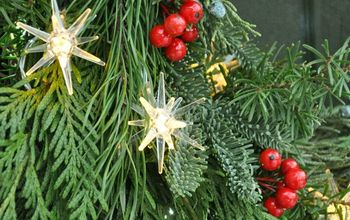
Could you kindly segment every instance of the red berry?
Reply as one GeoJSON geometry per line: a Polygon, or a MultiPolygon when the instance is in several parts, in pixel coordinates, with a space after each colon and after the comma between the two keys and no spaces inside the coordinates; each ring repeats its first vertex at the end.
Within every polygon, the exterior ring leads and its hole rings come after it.
{"type": "Polygon", "coordinates": [[[273,171],[279,168],[281,164],[281,158],[280,154],[276,150],[269,148],[265,150],[260,154],[260,163],[263,169],[270,171],[273,171]]]}
{"type": "Polygon", "coordinates": [[[194,26],[191,27],[186,29],[184,33],[182,34],[181,38],[186,42],[191,42],[195,41],[198,37],[198,31],[196,27],[194,26]]]}
{"type": "Polygon", "coordinates": [[[285,175],[284,180],[284,182],[286,185],[288,187],[295,190],[303,189],[306,185],[307,181],[307,177],[305,172],[303,170],[299,169],[295,168],[297,169],[292,169],[288,171],[285,175]]]}
{"type": "Polygon", "coordinates": [[[200,3],[196,1],[188,1],[182,5],[179,12],[185,19],[188,23],[195,24],[199,22],[203,16],[203,9],[201,3],[200,3]]]}
{"type": "Polygon", "coordinates": [[[281,173],[283,174],[287,173],[290,169],[299,168],[299,166],[297,162],[293,159],[292,158],[288,158],[288,159],[283,160],[281,164],[281,173]]]}
{"type": "Polygon", "coordinates": [[[150,34],[150,38],[151,44],[158,48],[165,47],[169,46],[172,42],[173,41],[173,37],[170,34],[166,33],[163,25],[157,25],[151,29],[150,34]]]}
{"type": "Polygon", "coordinates": [[[164,24],[165,31],[173,36],[178,36],[182,34],[186,28],[187,24],[186,21],[181,15],[177,14],[171,14],[165,19],[164,24]]]}
{"type": "Polygon", "coordinates": [[[296,204],[299,198],[296,192],[295,191],[287,187],[283,187],[283,188],[278,189],[276,193],[276,203],[278,207],[289,209],[289,208],[293,208],[296,204]]]}
{"type": "Polygon", "coordinates": [[[282,181],[278,181],[276,184],[277,189],[279,189],[285,187],[285,185],[282,181]]]}
{"type": "Polygon", "coordinates": [[[265,200],[264,205],[264,206],[268,211],[270,214],[276,217],[281,217],[279,216],[283,215],[284,210],[276,205],[276,199],[272,197],[269,197],[269,198],[265,200]]]}
{"type": "Polygon", "coordinates": [[[175,38],[171,45],[166,48],[165,53],[166,57],[173,62],[178,61],[184,58],[187,52],[187,48],[185,44],[181,39],[175,38]]]}

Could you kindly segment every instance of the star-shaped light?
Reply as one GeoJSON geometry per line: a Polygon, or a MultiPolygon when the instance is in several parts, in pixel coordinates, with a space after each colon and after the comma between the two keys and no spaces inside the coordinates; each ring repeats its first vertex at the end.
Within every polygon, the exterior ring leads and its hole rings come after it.
{"type": "Polygon", "coordinates": [[[74,55],[103,66],[106,64],[97,57],[79,48],[78,46],[98,39],[98,36],[88,37],[78,37],[78,36],[84,28],[88,17],[92,9],[87,9],[67,30],[64,26],[64,23],[61,17],[56,0],[51,0],[51,5],[53,13],[51,17],[53,30],[50,34],[20,22],[16,22],[17,26],[37,37],[46,43],[34,47],[26,49],[26,53],[30,53],[45,52],[42,58],[25,73],[29,76],[42,66],[50,64],[55,60],[58,60],[63,73],[68,92],[71,96],[73,94],[70,59],[72,55],[74,55]]]}
{"type": "MultiPolygon", "coordinates": [[[[140,97],[140,101],[148,116],[148,120],[143,120],[129,121],[128,124],[135,126],[141,126],[146,127],[147,133],[139,147],[140,151],[144,150],[150,143],[154,139],[156,138],[158,167],[158,172],[161,174],[163,170],[165,147],[165,142],[171,150],[175,149],[172,137],[173,136],[186,142],[204,151],[204,147],[178,129],[184,128],[189,124],[184,121],[177,120],[175,117],[180,116],[190,110],[194,105],[204,101],[204,98],[191,103],[181,108],[179,108],[182,101],[181,97],[176,99],[172,96],[166,104],[165,91],[164,74],[161,72],[159,83],[157,101],[152,94],[149,94],[149,101],[142,97],[140,97]]],[[[145,116],[145,114],[137,108],[134,109],[143,116],[145,116]]]]}

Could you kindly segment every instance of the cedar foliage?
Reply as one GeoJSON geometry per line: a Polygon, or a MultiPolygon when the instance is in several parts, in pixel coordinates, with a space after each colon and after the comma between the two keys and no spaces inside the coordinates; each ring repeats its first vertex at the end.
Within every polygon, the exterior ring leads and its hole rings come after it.
{"type": "MultiPolygon", "coordinates": [[[[260,151],[269,146],[280,150],[285,156],[294,155],[309,173],[309,186],[327,194],[327,187],[318,183],[333,176],[343,180],[349,168],[349,120],[331,111],[349,100],[349,39],[335,54],[330,54],[327,41],[323,45],[324,51],[318,51],[310,46],[296,44],[286,48],[283,58],[276,60],[277,53],[274,47],[265,52],[257,47],[250,38],[259,35],[251,24],[241,19],[232,3],[227,0],[222,0],[228,13],[222,18],[218,18],[208,12],[213,0],[202,1],[205,15],[198,27],[201,38],[195,43],[189,44],[189,53],[183,61],[178,63],[168,63],[161,51],[149,45],[148,34],[153,25],[162,22],[163,15],[159,7],[160,0],[146,1],[142,0],[58,1],[68,25],[89,6],[95,16],[84,32],[84,36],[100,35],[100,40],[87,46],[90,51],[107,61],[107,66],[103,69],[82,60],[74,59],[74,96],[68,95],[57,63],[41,70],[24,80],[20,79],[18,62],[26,43],[31,37],[14,26],[14,22],[18,20],[41,29],[50,30],[51,8],[48,0],[27,1],[23,0],[0,0],[1,87],[0,96],[0,219],[165,219],[225,219],[274,219],[263,210],[261,203],[262,195],[255,177],[261,173],[257,160],[260,151]],[[199,151],[180,141],[176,143],[177,150],[167,153],[165,174],[157,175],[155,154],[152,150],[136,151],[143,135],[136,128],[129,128],[126,121],[140,117],[132,111],[149,80],[156,88],[159,71],[165,72],[169,96],[183,97],[186,103],[205,97],[209,101],[184,116],[194,124],[186,130],[190,136],[204,145],[207,151],[199,151]],[[240,66],[234,69],[208,71],[212,65],[224,61],[225,55],[235,53],[240,66]],[[211,96],[214,92],[213,75],[222,71],[228,84],[224,91],[211,96]],[[306,50],[315,54],[315,60],[308,62],[304,61],[303,55],[306,50]],[[337,139],[320,132],[326,127],[337,134],[337,139]],[[28,82],[34,89],[26,90],[24,86],[28,82]],[[331,175],[325,173],[326,168],[331,168],[331,175]]],[[[320,201],[304,189],[301,193],[301,200],[296,208],[285,213],[287,219],[316,219],[325,212],[328,204],[340,202],[347,187],[342,181],[339,194],[332,194],[333,201],[320,201]]],[[[37,60],[37,56],[31,55],[27,57],[28,66],[37,60]]],[[[175,5],[182,3],[178,0],[175,5]]]]}

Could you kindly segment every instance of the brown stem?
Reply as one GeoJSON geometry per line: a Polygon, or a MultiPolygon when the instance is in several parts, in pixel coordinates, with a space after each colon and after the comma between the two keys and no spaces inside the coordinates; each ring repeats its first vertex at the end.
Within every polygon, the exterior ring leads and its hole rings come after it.
{"type": "Polygon", "coordinates": [[[170,12],[168,7],[163,4],[160,4],[160,6],[163,10],[163,12],[164,12],[166,16],[170,15],[170,12]]]}
{"type": "Polygon", "coordinates": [[[267,189],[268,189],[273,192],[276,192],[274,188],[267,184],[259,181],[258,183],[260,183],[258,184],[266,188],[267,189]]]}
{"type": "Polygon", "coordinates": [[[272,178],[266,177],[258,177],[256,178],[258,181],[273,182],[278,182],[278,180],[272,178]]]}

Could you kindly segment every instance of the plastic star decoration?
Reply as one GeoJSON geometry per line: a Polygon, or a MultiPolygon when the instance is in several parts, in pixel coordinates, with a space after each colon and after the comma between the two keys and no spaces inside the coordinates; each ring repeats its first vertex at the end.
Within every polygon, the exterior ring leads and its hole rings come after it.
{"type": "MultiPolygon", "coordinates": [[[[149,120],[143,120],[129,121],[128,124],[135,126],[141,126],[146,127],[147,133],[139,147],[140,152],[146,148],[154,138],[155,140],[156,138],[158,167],[158,172],[161,174],[163,170],[165,147],[165,142],[168,146],[169,150],[175,149],[172,137],[173,136],[186,142],[204,151],[204,147],[178,129],[184,128],[189,124],[184,121],[179,121],[174,117],[180,116],[185,113],[196,104],[204,101],[204,98],[191,103],[181,108],[179,108],[182,98],[177,98],[171,97],[166,104],[165,91],[164,74],[161,72],[159,81],[157,101],[153,95],[149,94],[149,101],[142,97],[140,97],[140,101],[146,112],[149,120]]],[[[143,112],[136,108],[135,109],[140,115],[146,116],[143,112]]]]}
{"type": "Polygon", "coordinates": [[[17,26],[37,37],[46,43],[34,47],[26,49],[26,53],[30,53],[45,52],[42,58],[25,73],[29,76],[41,67],[51,63],[55,60],[58,60],[64,76],[66,86],[69,94],[72,95],[73,91],[71,73],[71,67],[70,60],[72,55],[74,55],[103,66],[106,64],[97,57],[79,48],[79,45],[99,39],[97,36],[89,37],[78,37],[78,36],[84,28],[88,17],[92,9],[85,10],[71,26],[67,30],[64,26],[64,23],[61,17],[56,0],[51,0],[52,13],[53,13],[51,18],[53,30],[50,34],[20,22],[16,22],[17,26]]]}

